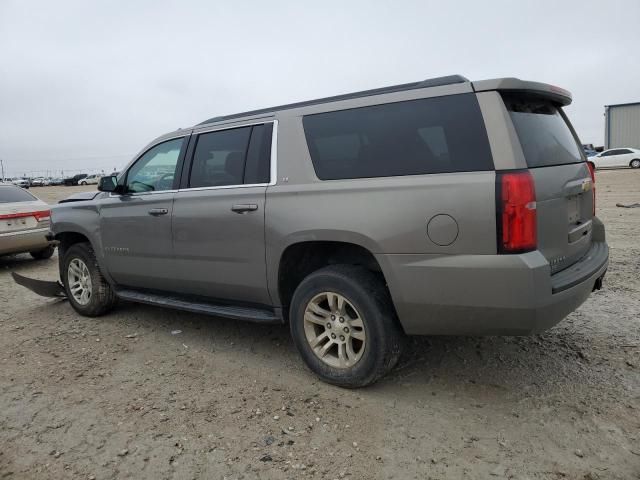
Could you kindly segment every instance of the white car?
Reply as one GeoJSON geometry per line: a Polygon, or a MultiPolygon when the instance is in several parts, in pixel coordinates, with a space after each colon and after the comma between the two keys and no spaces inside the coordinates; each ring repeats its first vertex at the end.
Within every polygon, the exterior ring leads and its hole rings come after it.
{"type": "Polygon", "coordinates": [[[100,175],[89,175],[78,182],[79,185],[83,185],[98,184],[101,177],[100,175]]]}
{"type": "Polygon", "coordinates": [[[30,186],[30,182],[28,179],[24,178],[17,178],[12,181],[13,185],[19,186],[19,187],[28,189],[30,186]]]}
{"type": "Polygon", "coordinates": [[[589,161],[593,163],[596,168],[619,167],[623,167],[640,168],[640,149],[630,148],[615,148],[606,150],[594,156],[588,158],[589,161]]]}
{"type": "Polygon", "coordinates": [[[0,255],[29,252],[35,259],[47,259],[53,255],[55,247],[47,238],[50,225],[50,207],[27,191],[14,185],[0,183],[0,255]]]}

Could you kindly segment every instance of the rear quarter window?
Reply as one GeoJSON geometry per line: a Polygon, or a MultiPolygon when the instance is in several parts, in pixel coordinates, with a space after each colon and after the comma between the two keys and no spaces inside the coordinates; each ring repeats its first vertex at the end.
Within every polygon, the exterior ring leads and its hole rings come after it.
{"type": "Polygon", "coordinates": [[[18,187],[8,186],[0,186],[0,203],[28,202],[38,200],[29,193],[22,189],[18,187]]]}
{"type": "Polygon", "coordinates": [[[569,164],[583,161],[581,148],[560,108],[553,104],[550,100],[534,96],[502,94],[503,99],[519,139],[527,164],[531,168],[569,164]]]}
{"type": "Polygon", "coordinates": [[[461,94],[451,96],[423,99],[330,112],[305,116],[303,122],[306,138],[316,175],[322,180],[381,177],[492,170],[493,164],[484,123],[475,94],[461,94]]]}

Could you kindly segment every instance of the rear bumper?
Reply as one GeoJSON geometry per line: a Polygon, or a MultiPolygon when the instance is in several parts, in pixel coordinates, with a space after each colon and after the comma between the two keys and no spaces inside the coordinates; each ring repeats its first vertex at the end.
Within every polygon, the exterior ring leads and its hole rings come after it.
{"type": "Polygon", "coordinates": [[[40,228],[38,229],[0,234],[0,255],[28,252],[39,250],[46,248],[51,243],[47,240],[46,236],[49,231],[49,228],[40,228]]]}
{"type": "Polygon", "coordinates": [[[382,265],[400,321],[406,333],[418,335],[525,335],[540,332],[552,327],[581,305],[595,288],[600,286],[608,265],[608,247],[603,241],[594,243],[583,259],[568,269],[551,276],[549,264],[542,254],[537,251],[519,255],[463,255],[447,256],[425,255],[378,255],[378,261],[382,265]]]}

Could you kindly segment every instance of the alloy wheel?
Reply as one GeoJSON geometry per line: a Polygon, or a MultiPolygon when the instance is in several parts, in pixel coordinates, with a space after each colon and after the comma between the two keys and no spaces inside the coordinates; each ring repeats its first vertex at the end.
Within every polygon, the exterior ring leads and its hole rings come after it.
{"type": "Polygon", "coordinates": [[[81,305],[87,305],[91,299],[92,293],[92,285],[91,276],[88,268],[82,260],[78,258],[73,258],[69,264],[68,269],[68,279],[69,289],[75,301],[81,305]]]}
{"type": "Polygon", "coordinates": [[[307,342],[317,357],[327,365],[337,368],[351,368],[361,359],[366,347],[366,334],[363,321],[358,311],[344,296],[334,292],[323,292],[314,296],[308,303],[304,313],[304,329],[307,342]]]}

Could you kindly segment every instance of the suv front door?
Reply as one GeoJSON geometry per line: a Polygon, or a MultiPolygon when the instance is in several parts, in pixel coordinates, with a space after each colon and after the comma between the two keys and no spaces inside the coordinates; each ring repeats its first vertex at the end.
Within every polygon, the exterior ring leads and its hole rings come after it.
{"type": "Polygon", "coordinates": [[[112,194],[100,202],[100,231],[106,266],[110,274],[117,283],[124,286],[157,289],[166,289],[171,283],[172,273],[171,269],[172,249],[171,218],[174,197],[179,181],[178,177],[187,142],[184,136],[165,141],[150,148],[133,163],[119,183],[124,186],[124,194],[112,194]]]}
{"type": "Polygon", "coordinates": [[[244,126],[195,134],[187,156],[191,161],[186,161],[180,190],[176,193],[173,212],[173,242],[176,267],[173,273],[175,281],[171,289],[182,293],[205,296],[213,299],[263,305],[271,305],[266,280],[265,245],[265,195],[270,176],[273,122],[264,124],[244,126]]]}

